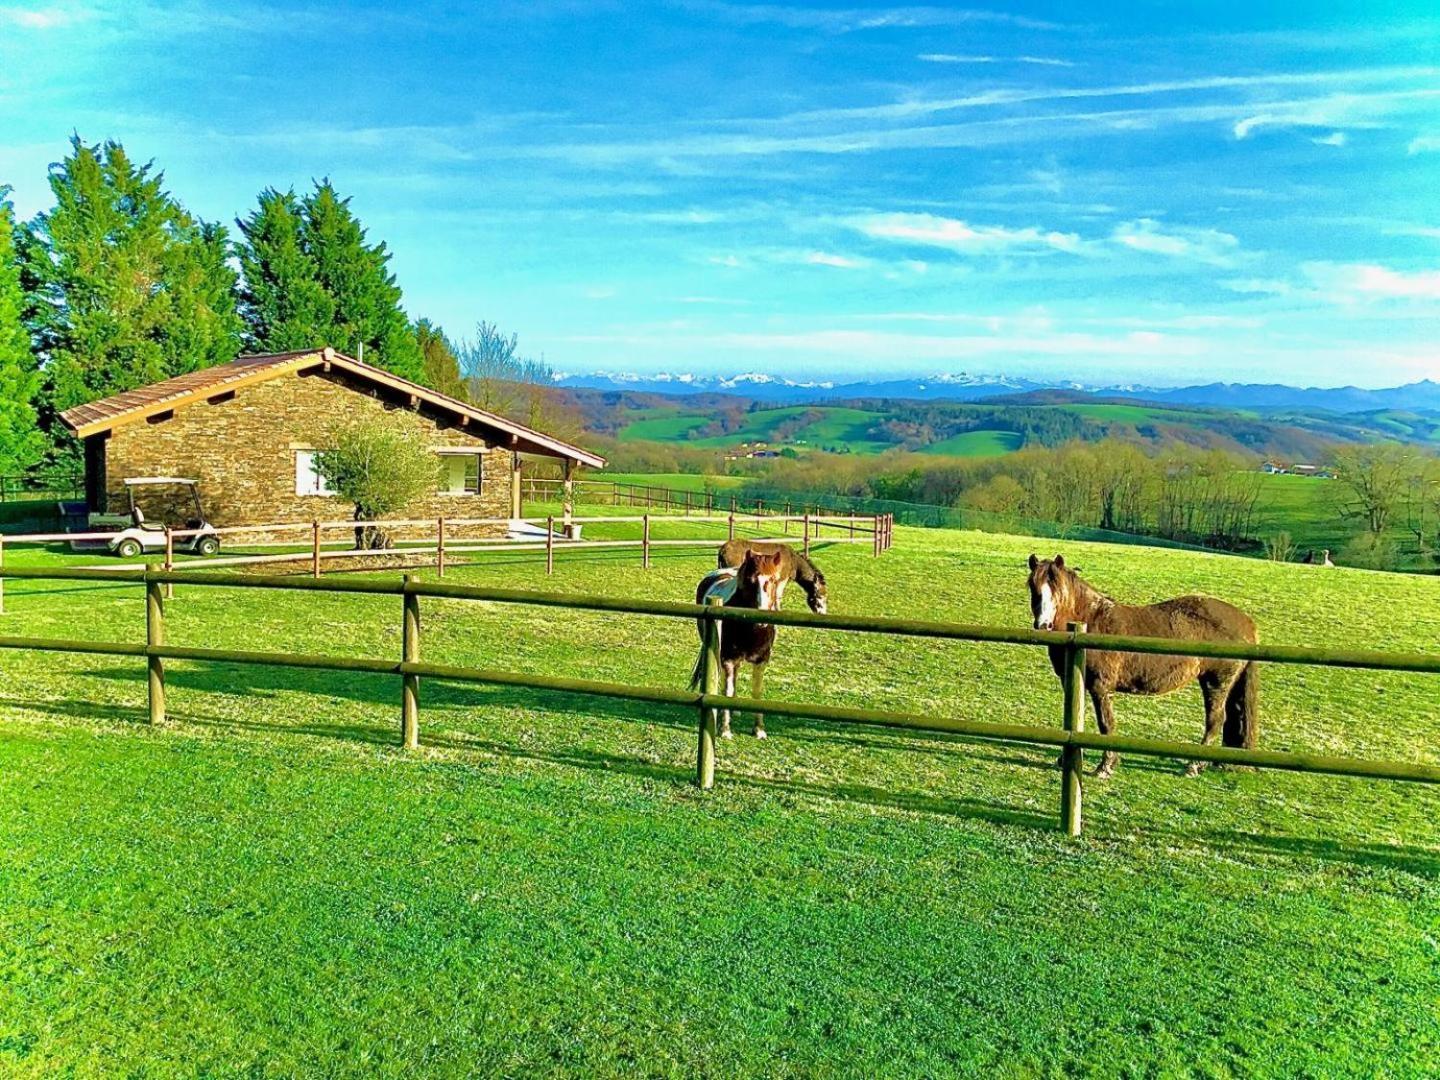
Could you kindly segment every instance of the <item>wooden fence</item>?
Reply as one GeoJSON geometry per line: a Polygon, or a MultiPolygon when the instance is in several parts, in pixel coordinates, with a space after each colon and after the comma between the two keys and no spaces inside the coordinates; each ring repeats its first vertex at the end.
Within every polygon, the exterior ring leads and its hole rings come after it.
{"type": "Polygon", "coordinates": [[[817,615],[491,588],[419,581],[407,575],[403,581],[272,578],[207,572],[186,575],[157,570],[12,569],[0,571],[0,577],[31,580],[103,580],[144,585],[146,600],[146,642],[140,644],[0,635],[0,650],[29,650],[141,657],[147,662],[149,720],[158,724],[165,720],[165,661],[173,659],[395,675],[401,678],[401,743],[413,749],[419,742],[421,680],[426,678],[528,688],[695,708],[698,716],[697,783],[707,789],[714,780],[716,711],[729,709],[827,721],[956,734],[975,739],[1060,747],[1062,754],[1060,822],[1067,834],[1079,835],[1082,823],[1082,759],[1085,750],[1113,751],[1186,760],[1388,780],[1440,783],[1440,765],[1215,746],[1085,731],[1083,675],[1087,650],[1191,656],[1335,667],[1440,674],[1440,655],[1159,639],[1087,633],[1081,624],[1062,632],[877,617],[817,615]],[[818,629],[1063,649],[1065,660],[1060,727],[988,722],[896,711],[831,706],[779,700],[731,698],[718,694],[719,625],[736,620],[818,629]],[[421,658],[420,600],[424,597],[484,601],[703,621],[705,657],[701,692],[423,662],[421,658]],[[402,648],[399,660],[175,646],[166,644],[164,586],[177,583],[215,587],[321,591],[401,597],[402,648]]]}
{"type": "MultiPolygon", "coordinates": [[[[458,553],[544,551],[547,575],[553,573],[556,550],[637,549],[643,567],[650,568],[653,550],[682,547],[714,547],[718,537],[653,538],[651,514],[571,517],[569,524],[630,524],[640,527],[637,539],[579,540],[568,532],[565,518],[461,518],[312,521],[235,526],[205,530],[164,528],[164,570],[186,572],[206,568],[308,562],[312,577],[321,577],[325,560],[424,555],[431,557],[437,574],[443,577],[449,562],[458,553]],[[267,537],[241,546],[301,549],[269,554],[209,557],[191,562],[175,561],[177,545],[199,535],[212,535],[228,543],[243,536],[267,537]],[[434,530],[428,539],[400,541],[390,547],[378,549],[356,548],[354,542],[326,539],[327,534],[352,534],[361,529],[434,530]],[[533,539],[508,539],[504,536],[459,538],[456,531],[471,528],[508,529],[519,522],[544,531],[533,539]],[[268,539],[290,533],[297,538],[291,541],[268,539]]],[[[797,544],[808,554],[812,543],[869,545],[875,557],[890,549],[893,542],[893,520],[887,515],[780,515],[749,512],[718,514],[668,515],[654,520],[726,526],[726,537],[733,540],[742,530],[771,528],[777,535],[746,535],[744,539],[797,544]]],[[[121,535],[119,531],[117,532],[43,533],[0,536],[0,571],[7,546],[78,541],[105,543],[121,535]]],[[[3,580],[0,576],[0,613],[4,605],[3,580]]]]}

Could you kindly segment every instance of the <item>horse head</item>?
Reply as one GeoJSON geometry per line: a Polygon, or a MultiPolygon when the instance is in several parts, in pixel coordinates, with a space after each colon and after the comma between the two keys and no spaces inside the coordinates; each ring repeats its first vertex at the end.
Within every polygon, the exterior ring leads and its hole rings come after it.
{"type": "Polygon", "coordinates": [[[747,552],[739,572],[740,586],[738,592],[754,598],[756,608],[769,611],[778,610],[783,576],[783,560],[780,554],[762,554],[752,551],[747,552]]]}
{"type": "Polygon", "coordinates": [[[1066,567],[1063,556],[1058,554],[1051,560],[1042,560],[1032,553],[1028,559],[1030,597],[1034,628],[1038,630],[1052,630],[1067,623],[1073,611],[1078,579],[1074,571],[1066,567]]]}

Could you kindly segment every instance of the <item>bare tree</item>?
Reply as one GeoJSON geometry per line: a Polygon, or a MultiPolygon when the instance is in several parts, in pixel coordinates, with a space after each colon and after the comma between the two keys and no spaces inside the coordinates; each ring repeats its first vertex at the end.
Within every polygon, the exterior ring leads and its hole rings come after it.
{"type": "Polygon", "coordinates": [[[1419,456],[1413,447],[1388,442],[1348,446],[1336,452],[1337,481],[1343,493],[1340,508],[1342,515],[1362,520],[1368,532],[1377,536],[1385,532],[1397,510],[1401,506],[1412,478],[1418,470],[1419,456]]]}

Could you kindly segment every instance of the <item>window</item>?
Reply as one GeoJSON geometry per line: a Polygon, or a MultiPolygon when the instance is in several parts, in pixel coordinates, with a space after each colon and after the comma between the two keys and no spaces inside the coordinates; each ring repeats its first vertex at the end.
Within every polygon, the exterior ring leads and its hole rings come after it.
{"type": "Polygon", "coordinates": [[[482,475],[480,455],[475,453],[446,453],[441,455],[444,463],[444,492],[453,495],[466,495],[479,494],[481,487],[482,475]]]}
{"type": "Polygon", "coordinates": [[[319,474],[315,467],[316,450],[296,451],[295,466],[295,491],[298,496],[327,496],[335,494],[324,477],[319,474]]]}

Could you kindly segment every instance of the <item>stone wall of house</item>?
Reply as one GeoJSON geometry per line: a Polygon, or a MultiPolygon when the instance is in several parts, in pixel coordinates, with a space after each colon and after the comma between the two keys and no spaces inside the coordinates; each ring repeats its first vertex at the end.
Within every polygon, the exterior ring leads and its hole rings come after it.
{"type": "MultiPolygon", "coordinates": [[[[511,456],[508,450],[487,449],[481,434],[459,427],[453,418],[433,415],[381,397],[367,384],[347,381],[341,373],[312,371],[279,377],[176,410],[170,417],[116,427],[109,437],[105,458],[107,500],[111,512],[125,512],[129,503],[123,480],[143,476],[174,476],[197,479],[210,522],[218,527],[279,522],[339,521],[353,517],[353,505],[334,497],[296,493],[296,451],[323,449],[324,435],[336,421],[370,412],[398,411],[409,418],[426,442],[438,449],[472,447],[482,452],[480,493],[458,495],[438,492],[392,515],[397,518],[508,518],[510,511],[511,456]]],[[[455,537],[502,534],[504,527],[475,527],[451,532],[455,537]]],[[[433,535],[434,529],[407,533],[433,535]]]]}

